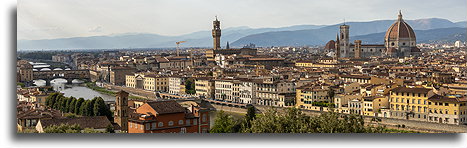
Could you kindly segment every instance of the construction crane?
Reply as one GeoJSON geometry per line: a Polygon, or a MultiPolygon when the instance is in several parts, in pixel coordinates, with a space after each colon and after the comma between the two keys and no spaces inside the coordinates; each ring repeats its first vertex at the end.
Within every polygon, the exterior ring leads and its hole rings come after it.
{"type": "Polygon", "coordinates": [[[179,44],[187,42],[185,41],[178,41],[180,42],[176,42],[177,47],[176,50],[176,55],[179,56],[179,44]]]}

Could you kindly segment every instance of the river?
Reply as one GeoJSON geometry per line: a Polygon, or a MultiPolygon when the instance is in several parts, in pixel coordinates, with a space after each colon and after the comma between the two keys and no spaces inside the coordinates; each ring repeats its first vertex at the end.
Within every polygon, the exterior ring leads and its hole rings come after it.
{"type": "MultiPolygon", "coordinates": [[[[68,97],[72,96],[76,98],[83,98],[86,100],[92,99],[95,97],[102,97],[104,101],[115,101],[115,97],[110,95],[104,94],[93,90],[83,85],[83,81],[75,80],[73,80],[73,84],[65,84],[68,82],[64,79],[55,79],[51,81],[51,85],[55,91],[58,91],[64,94],[64,96],[68,97]]],[[[34,84],[38,86],[45,86],[46,81],[42,80],[34,80],[34,84]]]]}

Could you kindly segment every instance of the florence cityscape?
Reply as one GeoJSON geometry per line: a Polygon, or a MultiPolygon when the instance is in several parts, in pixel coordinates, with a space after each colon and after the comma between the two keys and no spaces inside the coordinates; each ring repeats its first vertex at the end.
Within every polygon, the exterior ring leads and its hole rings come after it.
{"type": "MultiPolygon", "coordinates": [[[[16,119],[17,133],[465,133],[467,129],[467,23],[463,12],[460,18],[441,18],[434,12],[424,15],[419,15],[431,8],[417,7],[410,8],[394,6],[380,11],[365,12],[363,7],[383,7],[381,3],[364,6],[359,10],[348,14],[326,11],[324,6],[318,12],[311,10],[290,10],[290,14],[280,10],[263,11],[263,7],[251,8],[254,4],[243,2],[242,8],[252,11],[252,15],[237,16],[224,7],[195,11],[202,4],[182,5],[171,5],[165,9],[175,8],[173,14],[157,13],[154,19],[144,17],[141,13],[154,12],[142,5],[139,11],[114,12],[122,6],[116,4],[88,6],[89,1],[68,3],[58,3],[45,7],[25,3],[18,7],[18,27],[16,73],[16,119]],[[47,12],[35,13],[55,6],[64,8],[49,9],[50,13],[64,12],[47,19],[47,12]],[[95,17],[89,17],[88,13],[95,13],[95,17]],[[185,15],[192,17],[177,18],[185,15]]],[[[271,6],[280,5],[272,2],[271,6]]]]}

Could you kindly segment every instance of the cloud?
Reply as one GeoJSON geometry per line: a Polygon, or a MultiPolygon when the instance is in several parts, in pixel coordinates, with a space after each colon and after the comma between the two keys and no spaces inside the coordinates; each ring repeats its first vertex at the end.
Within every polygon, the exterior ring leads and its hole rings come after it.
{"type": "Polygon", "coordinates": [[[102,32],[102,28],[103,30],[102,26],[96,26],[94,27],[89,29],[88,32],[102,32]]]}

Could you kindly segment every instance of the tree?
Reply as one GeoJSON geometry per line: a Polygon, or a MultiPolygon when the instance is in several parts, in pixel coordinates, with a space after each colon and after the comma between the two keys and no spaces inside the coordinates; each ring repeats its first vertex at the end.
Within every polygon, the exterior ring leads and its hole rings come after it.
{"type": "Polygon", "coordinates": [[[331,102],[334,102],[335,92],[332,88],[328,88],[330,89],[327,91],[328,98],[329,97],[331,102]]]}
{"type": "Polygon", "coordinates": [[[185,92],[188,94],[194,94],[196,93],[195,88],[195,82],[194,84],[193,79],[186,79],[185,84],[185,92]]]}
{"type": "Polygon", "coordinates": [[[230,116],[226,114],[225,114],[222,110],[217,113],[215,122],[213,128],[209,131],[212,133],[234,133],[239,131],[235,131],[235,126],[239,125],[238,124],[238,122],[230,116]]]}
{"type": "Polygon", "coordinates": [[[70,97],[66,99],[65,107],[64,111],[65,110],[64,112],[70,112],[69,108],[70,109],[71,102],[76,98],[72,97],[70,97]]]}
{"type": "Polygon", "coordinates": [[[80,109],[80,115],[87,116],[88,116],[89,112],[89,110],[88,106],[90,105],[91,101],[92,100],[86,100],[81,104],[80,109]]]}
{"type": "Polygon", "coordinates": [[[95,116],[105,116],[110,120],[112,117],[112,115],[109,108],[107,106],[104,101],[101,97],[98,97],[95,102],[93,108],[94,117],[95,116]]]}
{"type": "Polygon", "coordinates": [[[46,103],[45,105],[49,107],[53,107],[54,104],[58,95],[60,94],[58,93],[51,93],[46,99],[46,103]]]}
{"type": "Polygon", "coordinates": [[[68,112],[73,113],[75,113],[75,108],[77,100],[76,98],[72,98],[72,101],[70,102],[68,112]]]}
{"type": "Polygon", "coordinates": [[[84,99],[83,98],[79,98],[76,102],[75,104],[75,108],[74,109],[76,110],[73,112],[79,115],[82,115],[81,109],[80,109],[84,101],[84,99]]]}
{"type": "Polygon", "coordinates": [[[80,133],[82,129],[79,125],[76,124],[72,125],[65,124],[61,124],[59,125],[54,125],[46,127],[44,130],[45,133],[80,133]]]}
{"type": "Polygon", "coordinates": [[[250,132],[247,129],[251,128],[251,121],[253,121],[256,117],[256,110],[254,106],[249,106],[247,109],[247,113],[244,118],[242,125],[241,130],[245,132],[250,132]]]}

